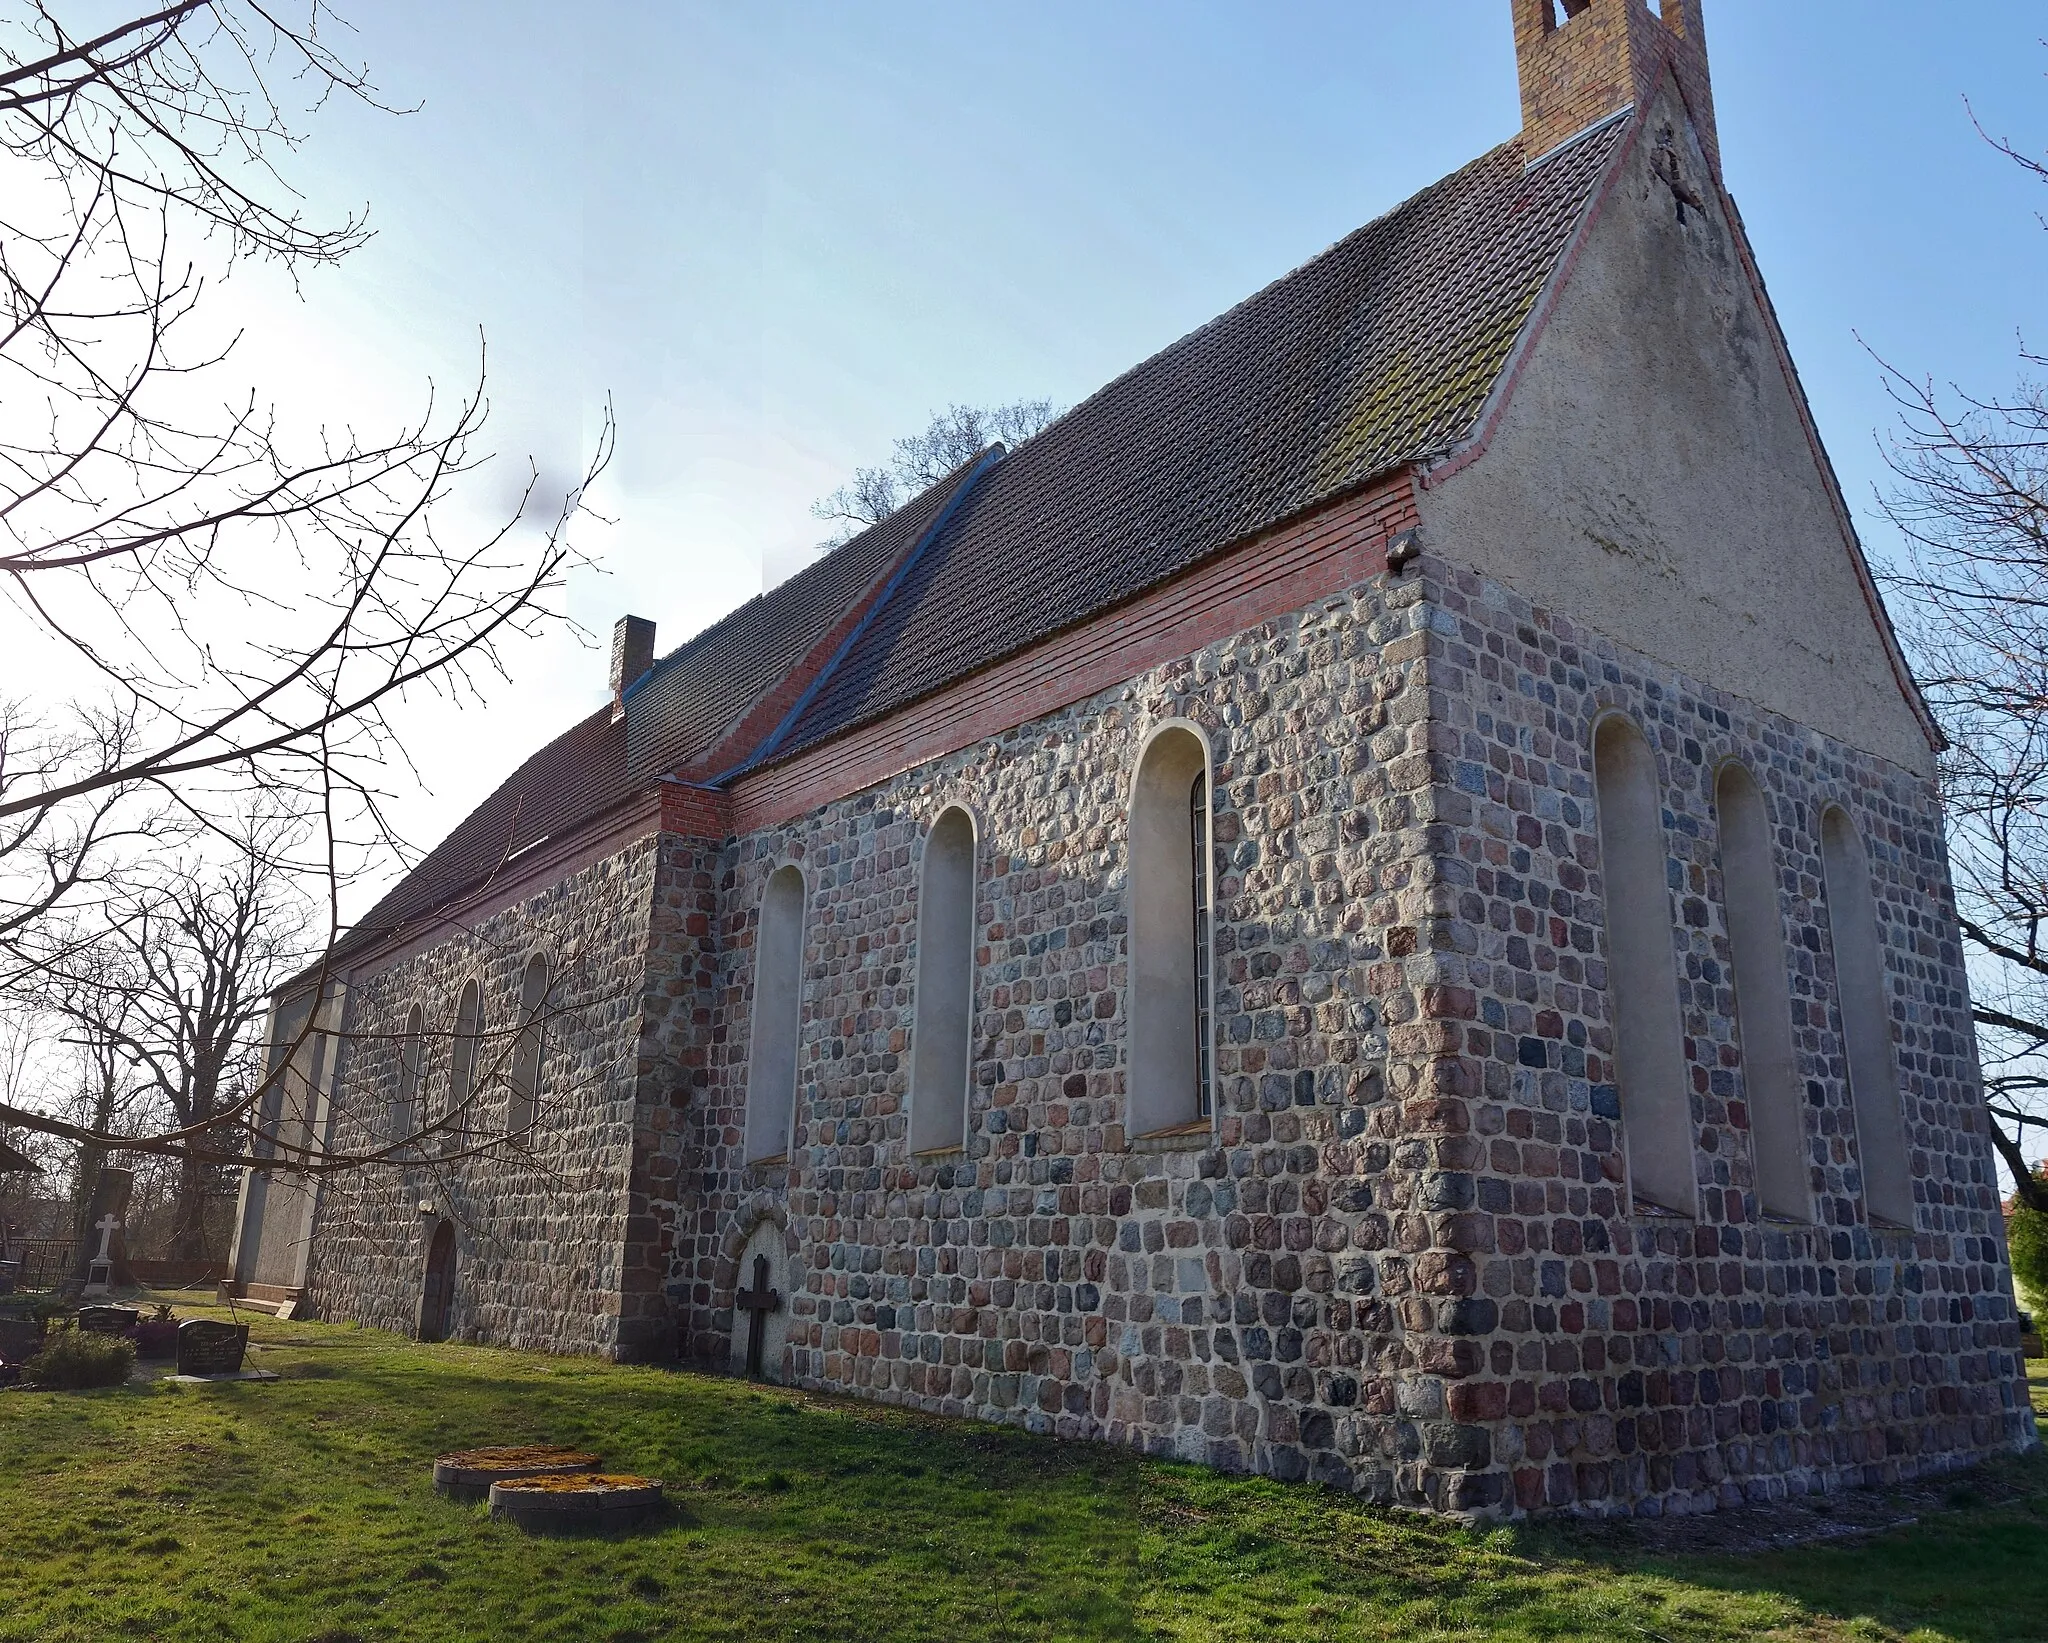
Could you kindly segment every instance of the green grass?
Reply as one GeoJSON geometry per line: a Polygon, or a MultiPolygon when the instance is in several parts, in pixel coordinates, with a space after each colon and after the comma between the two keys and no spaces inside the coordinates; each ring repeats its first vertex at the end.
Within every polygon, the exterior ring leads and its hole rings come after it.
{"type": "MultiPolygon", "coordinates": [[[[689,1375],[457,1346],[423,1347],[355,1328],[259,1322],[260,1362],[286,1377],[272,1384],[0,1395],[0,1641],[21,1643],[110,1638],[305,1643],[395,1640],[920,1639],[1538,1640],[1692,1643],[1758,1638],[1976,1643],[2048,1638],[2048,1462],[2002,1467],[2003,1503],[1980,1505],[1966,1487],[1918,1526],[1869,1540],[1750,1558],[1645,1558],[1556,1526],[1474,1532],[1376,1511],[1324,1491],[1221,1476],[1114,1451],[689,1375]],[[432,1493],[427,1468],[438,1451],[513,1440],[573,1442],[670,1483],[674,1514],[638,1535],[536,1540],[432,1493]]],[[[2036,1402],[2048,1414],[2048,1365],[2036,1365],[2036,1402]]]]}

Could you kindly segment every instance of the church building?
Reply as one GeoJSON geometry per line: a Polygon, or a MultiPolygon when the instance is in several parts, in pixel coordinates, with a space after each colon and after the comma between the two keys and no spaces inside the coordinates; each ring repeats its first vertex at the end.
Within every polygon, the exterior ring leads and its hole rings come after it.
{"type": "Polygon", "coordinates": [[[530,756],[275,1007],[272,1045],[291,1065],[275,1133],[383,1163],[325,1174],[250,1176],[233,1259],[238,1292],[408,1334],[697,1366],[1358,1491],[1372,1500],[1457,1514],[1688,1512],[1927,1474],[2035,1444],[1934,768],[1942,739],[1905,664],[1721,173],[1700,0],[1513,0],[1522,131],[1129,372],[1011,451],[998,447],[664,656],[645,619],[618,623],[607,703],[530,756]]]}

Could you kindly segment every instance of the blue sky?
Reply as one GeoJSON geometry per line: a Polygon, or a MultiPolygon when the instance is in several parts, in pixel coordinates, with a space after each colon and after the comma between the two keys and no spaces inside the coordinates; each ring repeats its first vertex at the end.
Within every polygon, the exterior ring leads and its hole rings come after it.
{"type": "MultiPolygon", "coordinates": [[[[355,42],[403,119],[331,107],[293,171],[317,209],[367,201],[380,236],[355,261],[291,294],[240,274],[250,331],[240,364],[293,415],[377,422],[471,372],[479,326],[489,338],[496,445],[561,479],[576,471],[606,394],[618,408],[620,456],[601,500],[616,524],[586,537],[606,568],[568,590],[568,608],[601,638],[627,609],[658,620],[663,649],[803,562],[821,531],[806,506],[946,403],[1042,396],[1067,404],[1518,128],[1507,0],[947,6],[922,2],[542,5],[536,0],[342,0],[355,42]]],[[[2037,2],[1707,0],[1707,20],[1726,166],[1822,427],[1875,552],[1878,439],[1893,420],[1866,343],[1907,370],[1999,390],[2013,379],[2018,332],[2042,324],[2048,195],[1983,146],[1963,110],[1966,92],[1989,127],[2048,150],[2048,28],[2037,2]]],[[[398,810],[417,843],[430,843],[532,747],[601,700],[605,657],[564,637],[526,647],[484,710],[420,703],[409,728],[431,786],[398,810]]]]}

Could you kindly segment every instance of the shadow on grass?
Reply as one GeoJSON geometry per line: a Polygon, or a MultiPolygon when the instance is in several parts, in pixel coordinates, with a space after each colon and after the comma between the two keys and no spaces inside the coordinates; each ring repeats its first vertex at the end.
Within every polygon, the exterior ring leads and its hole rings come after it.
{"type": "Polygon", "coordinates": [[[1776,1632],[1816,1643],[1918,1635],[1974,1643],[2043,1638],[2048,1607],[2048,1470],[2016,1463],[2014,1487],[1941,1502],[1918,1526],[1876,1539],[1745,1557],[1679,1555],[1560,1525],[1473,1531],[1374,1510],[1348,1497],[855,1402],[670,1371],[631,1369],[457,1345],[422,1347],[366,1330],[262,1324],[257,1342],[279,1382],[80,1394],[0,1408],[0,1518],[23,1532],[0,1550],[0,1638],[50,1643],[125,1633],[176,1640],[215,1635],[164,1611],[204,1616],[195,1594],[212,1591],[225,1628],[248,1638],[307,1638],[323,1628],[424,1643],[486,1635],[572,1639],[1179,1640],[1462,1639],[1726,1643],[1776,1632]],[[671,1510],[654,1524],[535,1537],[433,1493],[428,1470],[437,1452],[514,1441],[572,1443],[598,1452],[605,1467],[664,1478],[671,1510]]]}

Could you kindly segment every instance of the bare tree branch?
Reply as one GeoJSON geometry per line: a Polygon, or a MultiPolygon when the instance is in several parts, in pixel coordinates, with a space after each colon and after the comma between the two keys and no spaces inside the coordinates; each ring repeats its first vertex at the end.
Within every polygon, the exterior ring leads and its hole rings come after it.
{"type": "MultiPolygon", "coordinates": [[[[100,1161],[116,1153],[175,1160],[180,1177],[177,1242],[189,1251],[200,1233],[192,1206],[225,1166],[310,1174],[432,1156],[441,1163],[526,1143],[489,1119],[524,1022],[484,1033],[469,1097],[403,1136],[306,1080],[310,1058],[333,1051],[341,1026],[316,1010],[279,1045],[260,1042],[271,993],[311,953],[332,951],[353,875],[404,850],[385,825],[383,782],[406,765],[401,714],[422,691],[468,703],[509,669],[513,643],[562,621],[554,595],[581,558],[571,535],[614,448],[608,407],[581,479],[554,496],[529,462],[515,505],[482,529],[451,523],[485,461],[485,372],[455,398],[427,393],[417,419],[372,436],[346,424],[296,430],[232,373],[240,333],[221,327],[223,278],[244,261],[269,261],[291,275],[345,258],[369,238],[362,212],[320,222],[284,175],[310,119],[331,96],[390,111],[364,70],[332,49],[341,24],[322,0],[177,0],[83,34],[34,1],[0,16],[0,617],[33,655],[0,702],[0,996],[19,1019],[63,1023],[64,1040],[94,1071],[0,1101],[0,1122],[100,1161]]],[[[331,994],[325,958],[303,980],[316,1001],[331,994]]]]}
{"type": "Polygon", "coordinates": [[[857,468],[853,480],[812,504],[813,517],[839,528],[820,547],[834,547],[890,515],[905,502],[939,482],[989,446],[1001,442],[1013,448],[1040,432],[1060,414],[1050,401],[1037,398],[987,408],[956,404],[934,415],[924,431],[895,440],[889,467],[857,468]]]}
{"type": "MultiPolygon", "coordinates": [[[[1887,452],[1895,482],[1883,505],[1906,544],[1906,560],[1883,578],[1930,705],[1951,744],[1940,769],[1960,921],[1971,965],[1981,1057],[1993,1069],[1992,1136],[2024,1202],[2048,1210],[2048,1189],[2027,1165],[2027,1132],[2048,1126],[2048,948],[2048,545],[2048,388],[2038,375],[2048,360],[2022,350],[2023,377],[2010,395],[1988,397],[1884,368],[1902,423],[1887,452]]],[[[2048,165],[1985,133],[1986,142],[2037,180],[2048,183],[2048,165]]]]}

